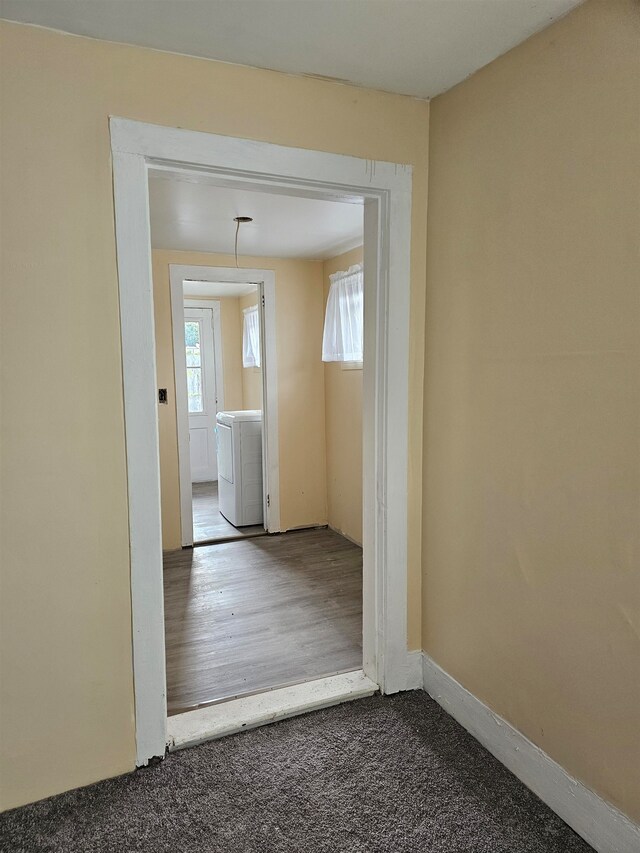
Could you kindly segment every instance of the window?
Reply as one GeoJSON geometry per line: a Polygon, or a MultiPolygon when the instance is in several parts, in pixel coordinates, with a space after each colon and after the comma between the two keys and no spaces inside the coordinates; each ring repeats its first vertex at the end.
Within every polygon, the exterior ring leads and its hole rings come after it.
{"type": "Polygon", "coordinates": [[[188,320],[184,322],[185,333],[186,367],[187,379],[188,413],[204,413],[201,348],[201,332],[200,323],[196,320],[188,320]]]}
{"type": "Polygon", "coordinates": [[[361,366],[363,359],[363,265],[359,264],[349,268],[346,272],[339,272],[330,276],[331,285],[327,301],[323,339],[322,360],[348,363],[352,366],[361,366]]]}
{"type": "Polygon", "coordinates": [[[243,367],[260,367],[261,363],[260,352],[260,330],[258,310],[258,304],[246,308],[243,312],[243,367]]]}

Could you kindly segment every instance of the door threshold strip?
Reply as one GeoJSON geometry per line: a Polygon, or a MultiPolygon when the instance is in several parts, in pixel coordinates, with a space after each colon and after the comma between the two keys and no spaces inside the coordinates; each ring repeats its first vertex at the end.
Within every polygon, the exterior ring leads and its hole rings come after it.
{"type": "Polygon", "coordinates": [[[243,691],[233,694],[222,695],[208,701],[204,701],[196,705],[177,707],[172,710],[168,710],[168,717],[191,712],[216,705],[255,695],[260,694],[298,685],[313,680],[325,679],[330,677],[354,672],[353,667],[341,669],[341,670],[319,673],[311,679],[305,679],[301,681],[300,677],[286,681],[267,687],[261,687],[251,690],[243,691]]]}
{"type": "Polygon", "coordinates": [[[199,547],[236,542],[269,535],[267,531],[263,530],[258,532],[239,534],[232,534],[228,536],[222,537],[195,541],[191,547],[195,548],[199,547]]]}
{"type": "Polygon", "coordinates": [[[379,690],[378,685],[367,677],[361,669],[348,673],[316,679],[295,685],[259,693],[169,717],[167,721],[167,747],[170,752],[302,714],[372,695],[379,690]]]}

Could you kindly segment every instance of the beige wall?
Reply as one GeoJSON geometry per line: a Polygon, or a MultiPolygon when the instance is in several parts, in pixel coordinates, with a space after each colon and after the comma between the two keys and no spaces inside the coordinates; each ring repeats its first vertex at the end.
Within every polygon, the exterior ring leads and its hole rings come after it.
{"type": "MultiPolygon", "coordinates": [[[[276,273],[276,318],[280,468],[280,505],[282,530],[327,523],[324,400],[324,374],[321,352],[323,321],[323,264],[316,261],[245,257],[242,262],[248,267],[271,269],[276,273]]],[[[180,547],[180,501],[169,277],[169,264],[231,266],[236,262],[229,255],[153,250],[153,261],[158,383],[169,391],[169,406],[159,406],[160,454],[163,530],[163,546],[167,551],[180,547]]],[[[257,402],[260,409],[260,372],[239,367],[242,395],[235,400],[237,409],[257,402]]],[[[256,301],[255,295],[238,299],[237,327],[238,333],[237,344],[241,352],[242,315],[240,309],[256,301]]]]}
{"type": "MultiPolygon", "coordinates": [[[[591,1],[433,103],[426,365],[423,636],[425,648],[440,664],[590,786],[638,819],[637,773],[638,647],[638,312],[636,284],[638,207],[638,5],[630,0],[591,1]]],[[[5,808],[132,769],[134,754],[126,481],[116,269],[108,115],[415,165],[413,185],[409,467],[409,646],[418,647],[420,625],[426,196],[429,106],[415,99],[64,35],[25,26],[1,23],[3,488],[2,585],[1,805],[5,808]],[[15,359],[26,348],[38,369],[26,373],[15,359]]]]}
{"type": "Polygon", "coordinates": [[[242,340],[240,299],[236,297],[219,298],[220,306],[220,318],[222,345],[224,408],[231,411],[243,408],[242,355],[242,340]]]}
{"type": "MultiPolygon", "coordinates": [[[[1,88],[2,213],[3,489],[12,498],[3,505],[1,648],[2,660],[2,807],[12,806],[132,769],[134,747],[128,523],[113,198],[108,115],[413,165],[411,384],[414,389],[409,440],[413,460],[421,459],[428,105],[417,100],[342,85],[66,35],[39,28],[1,22],[1,88]],[[37,368],[27,372],[17,358],[26,349],[37,368]]],[[[412,647],[419,645],[421,487],[411,469],[409,640],[412,647]]],[[[300,509],[305,519],[312,514],[308,496],[301,495],[300,509]]],[[[295,491],[294,470],[282,478],[284,488],[295,491]]],[[[281,439],[286,442],[289,427],[281,423],[281,439]]],[[[302,458],[305,470],[315,462],[302,458]]],[[[280,393],[292,393],[284,382],[280,393]]]]}
{"type": "MultiPolygon", "coordinates": [[[[283,382],[287,389],[286,400],[281,397],[279,411],[281,434],[283,421],[288,437],[285,444],[281,438],[281,465],[288,491],[281,488],[281,512],[287,528],[327,523],[360,544],[362,540],[362,370],[343,370],[341,365],[321,363],[321,339],[330,274],[362,261],[362,247],[323,262],[255,258],[245,261],[259,268],[279,268],[281,275],[276,277],[276,302],[279,387],[283,382]]],[[[169,264],[226,266],[230,259],[211,254],[153,250],[154,300],[158,386],[169,388],[169,405],[159,407],[163,544],[165,551],[181,547],[176,418],[169,275],[169,264]]],[[[252,294],[238,299],[221,299],[225,401],[225,409],[262,408],[262,371],[258,368],[243,368],[241,358],[243,318],[242,309],[257,304],[257,295],[252,294]]]]}
{"type": "MultiPolygon", "coordinates": [[[[344,370],[342,364],[329,362],[324,364],[325,380],[325,413],[326,435],[328,524],[361,545],[362,543],[362,370],[344,370]]],[[[330,285],[329,275],[342,270],[346,270],[352,265],[363,261],[363,251],[361,247],[328,260],[323,265],[325,307],[330,285]]]]}
{"type": "Polygon", "coordinates": [[[640,589],[639,563],[640,399],[638,237],[640,230],[640,7],[636,2],[592,1],[432,102],[428,239],[423,618],[423,647],[441,666],[583,782],[636,819],[640,818],[640,589]]]}
{"type": "MultiPolygon", "coordinates": [[[[252,367],[248,368],[242,367],[243,409],[262,409],[263,402],[262,395],[262,367],[252,367]]],[[[240,312],[240,334],[243,335],[243,310],[251,306],[258,304],[258,298],[257,294],[250,294],[240,298],[239,302],[240,312]]],[[[294,322],[301,323],[305,322],[304,315],[294,319],[294,322]]],[[[278,310],[278,299],[276,299],[276,309],[278,310]]]]}

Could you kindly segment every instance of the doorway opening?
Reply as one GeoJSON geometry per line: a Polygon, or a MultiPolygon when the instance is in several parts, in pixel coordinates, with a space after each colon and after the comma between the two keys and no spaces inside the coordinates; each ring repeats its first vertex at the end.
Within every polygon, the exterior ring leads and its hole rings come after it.
{"type": "MultiPolygon", "coordinates": [[[[132,595],[137,764],[144,764],[178,741],[174,730],[168,737],[163,600],[159,455],[163,426],[157,400],[153,284],[151,273],[148,174],[153,171],[172,171],[225,186],[311,199],[325,199],[360,205],[364,211],[364,289],[368,306],[364,316],[363,424],[363,483],[362,668],[345,676],[330,676],[273,692],[275,706],[271,708],[263,691],[249,712],[248,699],[224,703],[225,721],[212,722],[211,715],[181,714],[191,735],[182,738],[182,744],[199,740],[369,693],[378,688],[387,693],[413,685],[414,674],[407,650],[407,479],[409,272],[411,199],[411,171],[408,167],[183,130],[163,128],[122,119],[111,119],[127,447],[132,595]]],[[[273,541],[271,536],[240,542],[241,546],[273,541]]],[[[306,507],[307,493],[297,495],[296,508],[306,507]]],[[[281,419],[280,445],[286,445],[281,419]]],[[[210,546],[222,550],[238,543],[210,546]]]]}
{"type": "MultiPolygon", "coordinates": [[[[262,403],[262,369],[260,360],[251,366],[253,381],[237,405],[230,406],[227,414],[224,403],[221,356],[215,357],[214,342],[221,352],[220,299],[215,302],[217,312],[196,300],[184,299],[184,329],[186,360],[187,412],[189,435],[189,455],[186,460],[180,459],[180,465],[188,465],[191,483],[192,529],[192,544],[198,545],[266,534],[266,492],[263,478],[260,448],[253,448],[254,463],[250,468],[240,460],[234,459],[232,438],[234,429],[254,436],[254,444],[261,445],[262,403]],[[217,460],[220,453],[220,469],[217,460]]],[[[248,291],[249,306],[242,309],[245,327],[250,320],[258,328],[258,285],[253,285],[248,291]]]]}
{"type": "MultiPolygon", "coordinates": [[[[165,540],[164,566],[167,709],[170,717],[235,699],[362,669],[362,522],[363,218],[361,205],[229,189],[191,175],[188,186],[189,216],[186,220],[184,178],[178,171],[157,175],[150,170],[150,213],[155,299],[162,302],[169,268],[182,538],[180,551],[165,540]],[[240,209],[251,213],[252,231],[241,241],[237,267],[221,266],[235,242],[233,224],[240,209]],[[286,440],[279,447],[277,410],[286,440]],[[256,542],[269,533],[279,538],[256,542]],[[251,268],[243,268],[247,251],[251,268]]],[[[162,488],[171,488],[166,434],[160,434],[162,488]]],[[[160,364],[167,331],[159,317],[156,330],[156,361],[160,364]]]]}
{"type": "MultiPolygon", "coordinates": [[[[273,271],[219,266],[169,263],[177,433],[180,503],[181,547],[252,537],[279,530],[279,476],[278,395],[275,335],[275,284],[273,271]],[[258,445],[252,463],[247,454],[240,458],[240,436],[254,431],[258,445]],[[219,438],[225,436],[228,455],[221,461],[226,470],[219,472],[219,438]]],[[[164,204],[164,241],[180,245],[176,227],[168,238],[166,218],[173,208],[164,204]]],[[[165,550],[178,546],[163,536],[165,550]]],[[[181,255],[194,259],[194,254],[181,250],[181,255]]],[[[152,195],[152,236],[155,220],[152,195]]],[[[209,262],[217,258],[216,253],[208,253],[209,262]]]]}

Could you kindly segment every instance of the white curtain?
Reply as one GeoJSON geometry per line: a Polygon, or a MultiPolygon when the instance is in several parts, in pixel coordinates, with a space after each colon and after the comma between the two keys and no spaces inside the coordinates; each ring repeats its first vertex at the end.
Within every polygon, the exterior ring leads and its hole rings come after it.
{"type": "Polygon", "coordinates": [[[258,306],[254,305],[243,310],[243,367],[260,367],[261,363],[260,352],[260,331],[258,310],[258,306]]]}
{"type": "Polygon", "coordinates": [[[322,355],[322,361],[359,362],[363,361],[363,265],[359,264],[351,267],[345,272],[339,272],[330,276],[331,284],[326,307],[322,355]]]}

